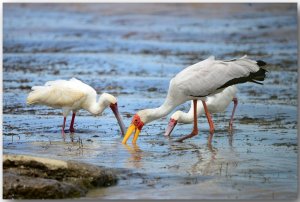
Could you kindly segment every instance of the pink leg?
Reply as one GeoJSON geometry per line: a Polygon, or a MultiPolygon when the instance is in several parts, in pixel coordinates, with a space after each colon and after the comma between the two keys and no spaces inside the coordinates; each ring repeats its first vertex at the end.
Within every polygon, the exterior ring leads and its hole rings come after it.
{"type": "Polygon", "coordinates": [[[233,120],[234,115],[238,102],[237,98],[233,98],[233,100],[232,100],[234,103],[234,105],[231,117],[229,124],[229,131],[232,132],[233,128],[232,130],[233,120]]]}
{"type": "Polygon", "coordinates": [[[62,127],[62,131],[61,131],[63,138],[65,136],[64,129],[65,129],[66,117],[64,117],[64,119],[62,127]]]}
{"type": "Polygon", "coordinates": [[[183,140],[190,138],[198,134],[197,118],[197,100],[193,100],[194,108],[194,123],[193,130],[190,134],[183,137],[175,141],[179,142],[183,142],[183,140]]]}
{"type": "Polygon", "coordinates": [[[69,129],[71,133],[74,133],[75,131],[74,126],[74,122],[76,114],[77,113],[73,112],[72,117],[71,124],[70,125],[70,129],[69,129]]]}
{"type": "Polygon", "coordinates": [[[207,119],[207,120],[209,124],[210,130],[210,134],[213,134],[214,132],[214,124],[212,120],[211,115],[208,110],[208,109],[206,104],[203,100],[202,103],[204,107],[205,112],[207,119]]]}
{"type": "Polygon", "coordinates": [[[210,134],[208,138],[208,145],[211,145],[212,140],[214,131],[214,124],[211,118],[211,116],[209,112],[206,104],[205,101],[202,101],[202,102],[205,112],[210,128],[210,134]]]}

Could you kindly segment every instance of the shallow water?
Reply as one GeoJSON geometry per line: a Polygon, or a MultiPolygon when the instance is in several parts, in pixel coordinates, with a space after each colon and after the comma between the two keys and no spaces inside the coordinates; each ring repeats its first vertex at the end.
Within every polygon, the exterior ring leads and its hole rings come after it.
{"type": "MultiPolygon", "coordinates": [[[[86,198],[183,198],[206,199],[291,199],[297,196],[297,158],[298,152],[297,129],[297,36],[296,5],[236,4],[229,5],[187,4],[183,5],[171,4],[138,4],[113,6],[109,4],[85,4],[81,6],[65,4],[56,5],[4,4],[3,108],[3,141],[5,153],[27,154],[62,159],[71,159],[118,169],[122,173],[119,182],[116,186],[92,190],[86,198]],[[76,134],[67,133],[64,141],[60,134],[60,127],[62,123],[61,111],[41,106],[27,106],[25,100],[32,85],[40,85],[49,80],[60,79],[68,79],[74,76],[91,85],[99,92],[107,92],[117,96],[121,114],[127,127],[130,123],[132,115],[140,109],[156,107],[162,104],[167,92],[169,80],[184,67],[212,55],[224,59],[243,56],[245,54],[252,58],[265,60],[269,65],[268,77],[262,86],[248,83],[240,85],[238,95],[239,103],[234,120],[234,132],[231,136],[227,131],[233,103],[229,106],[226,112],[212,115],[216,129],[211,147],[207,146],[209,128],[204,115],[199,118],[199,135],[182,143],[172,141],[191,131],[192,125],[177,125],[170,139],[164,137],[163,133],[168,121],[168,117],[157,120],[145,126],[138,141],[138,146],[121,144],[120,132],[117,123],[109,109],[105,110],[101,117],[94,117],[83,111],[79,112],[75,122],[76,134]],[[121,170],[129,170],[130,175],[121,170]]],[[[189,103],[176,108],[187,111],[189,107],[189,103]]]]}

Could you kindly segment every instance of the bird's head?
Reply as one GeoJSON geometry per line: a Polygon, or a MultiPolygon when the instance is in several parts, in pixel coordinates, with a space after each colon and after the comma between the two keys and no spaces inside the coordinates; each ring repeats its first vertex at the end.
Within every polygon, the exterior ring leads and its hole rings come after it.
{"type": "Polygon", "coordinates": [[[130,125],[127,130],[126,134],[122,142],[124,144],[126,144],[127,141],[134,131],[135,131],[132,143],[134,143],[135,144],[140,133],[145,123],[144,117],[142,112],[141,115],[138,111],[138,113],[136,113],[132,119],[132,121],[130,125]]]}
{"type": "Polygon", "coordinates": [[[102,99],[105,106],[107,107],[109,106],[113,112],[117,120],[121,130],[123,137],[125,134],[125,126],[118,110],[117,99],[112,95],[107,93],[103,93],[100,98],[101,99],[102,99]]]}
{"type": "Polygon", "coordinates": [[[99,99],[103,102],[98,102],[102,104],[103,104],[107,107],[111,105],[113,105],[117,104],[117,98],[112,95],[107,93],[103,93],[103,95],[102,93],[99,99]]]}
{"type": "Polygon", "coordinates": [[[179,119],[180,119],[182,112],[180,111],[175,111],[177,112],[173,113],[170,119],[164,135],[166,136],[170,136],[173,130],[177,124],[179,119]]]}

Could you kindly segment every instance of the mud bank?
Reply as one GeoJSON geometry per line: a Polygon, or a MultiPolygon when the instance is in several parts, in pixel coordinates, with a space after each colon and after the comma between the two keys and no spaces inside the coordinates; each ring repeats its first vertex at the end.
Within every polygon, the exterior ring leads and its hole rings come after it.
{"type": "Polygon", "coordinates": [[[55,199],[84,197],[88,191],[93,188],[110,186],[116,184],[117,180],[116,174],[112,171],[106,168],[86,164],[73,161],[66,161],[21,155],[9,155],[5,154],[3,157],[3,199],[55,199]]]}

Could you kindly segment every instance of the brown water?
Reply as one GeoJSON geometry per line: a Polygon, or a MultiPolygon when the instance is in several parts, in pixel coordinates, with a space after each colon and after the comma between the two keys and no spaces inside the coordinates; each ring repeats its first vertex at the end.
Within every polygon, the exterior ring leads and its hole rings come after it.
{"type": "MultiPolygon", "coordinates": [[[[4,153],[27,154],[60,159],[71,159],[114,168],[120,172],[120,180],[116,186],[92,190],[86,198],[152,198],[237,199],[294,199],[297,195],[297,158],[298,152],[297,131],[297,37],[296,4],[90,4],[4,4],[3,111],[3,142],[4,153]],[[231,136],[227,131],[232,105],[224,112],[212,116],[216,127],[212,147],[206,146],[209,129],[205,116],[199,118],[199,135],[182,143],[172,141],[191,131],[192,125],[177,125],[170,139],[163,136],[169,117],[162,118],[145,126],[139,138],[137,146],[122,145],[119,129],[112,113],[107,109],[101,117],[94,117],[83,111],[79,112],[75,122],[76,134],[67,134],[64,142],[60,134],[60,128],[62,121],[61,111],[41,106],[27,106],[25,100],[31,86],[40,85],[49,80],[68,79],[74,76],[91,85],[99,92],[108,92],[118,97],[121,114],[127,127],[134,113],[140,109],[156,107],[162,104],[168,88],[169,80],[184,67],[213,55],[221,59],[243,56],[245,53],[251,58],[265,60],[269,65],[269,73],[264,85],[246,84],[239,85],[238,97],[239,101],[234,122],[234,132],[231,136]],[[83,146],[78,143],[81,138],[83,146]]],[[[189,103],[177,108],[188,112],[189,103]]]]}

